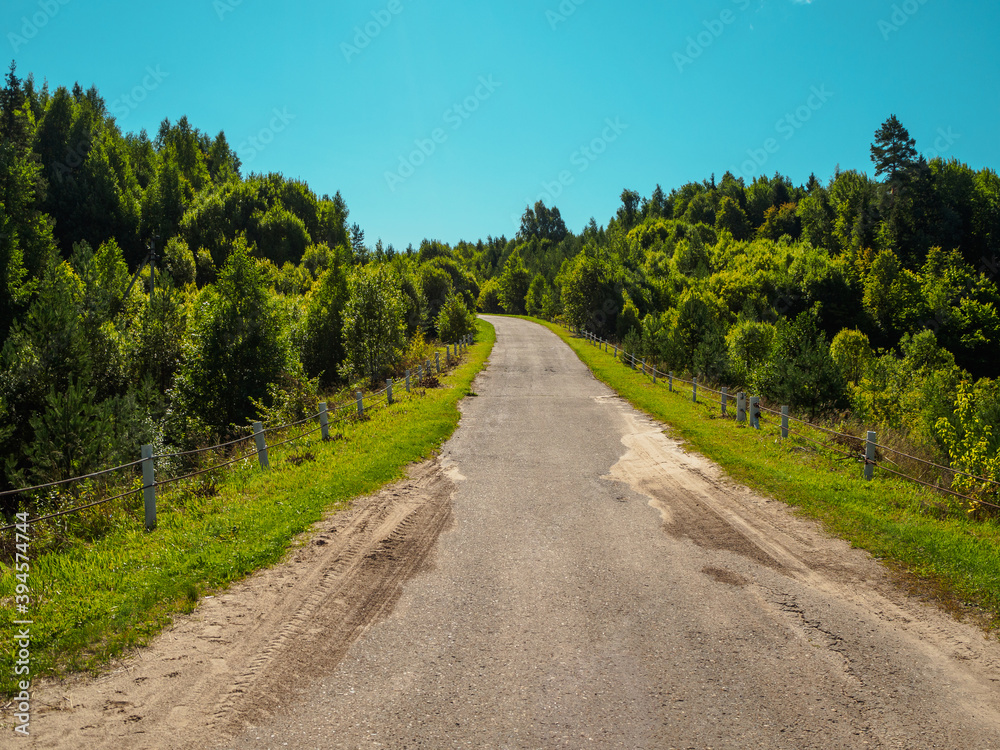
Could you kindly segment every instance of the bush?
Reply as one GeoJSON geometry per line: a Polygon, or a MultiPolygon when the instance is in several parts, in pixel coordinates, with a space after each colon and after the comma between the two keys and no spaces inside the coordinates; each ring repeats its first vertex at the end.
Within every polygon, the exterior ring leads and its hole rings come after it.
{"type": "Polygon", "coordinates": [[[455,343],[465,336],[475,331],[475,317],[466,307],[461,297],[454,294],[449,296],[441,310],[436,323],[439,336],[442,342],[455,343]]]}

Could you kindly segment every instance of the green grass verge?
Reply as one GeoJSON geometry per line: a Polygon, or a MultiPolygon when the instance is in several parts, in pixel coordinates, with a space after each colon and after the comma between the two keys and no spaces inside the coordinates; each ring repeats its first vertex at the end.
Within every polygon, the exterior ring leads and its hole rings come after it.
{"type": "Polygon", "coordinates": [[[480,319],[476,344],[470,347],[464,361],[441,379],[442,388],[396,392],[396,404],[370,410],[371,418],[331,425],[338,438],[325,443],[316,436],[293,448],[273,451],[270,471],[264,472],[249,465],[220,471],[217,493],[207,498],[179,490],[164,497],[158,515],[158,528],[150,534],[143,529],[141,496],[124,512],[114,530],[98,541],[30,559],[29,585],[31,600],[27,614],[18,614],[13,606],[17,582],[13,568],[4,565],[0,571],[0,692],[9,696],[22,676],[15,676],[14,620],[30,619],[30,677],[101,668],[111,659],[147,642],[179,613],[192,611],[198,599],[281,559],[296,536],[330,510],[346,506],[350,500],[403,477],[409,463],[430,457],[453,432],[459,421],[458,402],[470,392],[471,382],[488,357],[495,339],[493,327],[480,319]]]}
{"type": "MultiPolygon", "coordinates": [[[[802,513],[823,523],[827,529],[885,562],[914,593],[934,600],[957,614],[984,615],[977,620],[994,628],[1000,625],[1000,524],[995,520],[979,521],[946,511],[940,495],[884,473],[871,481],[862,480],[860,464],[833,460],[830,454],[793,438],[781,441],[779,425],[763,421],[761,432],[722,418],[719,403],[692,404],[690,386],[678,386],[672,394],[662,381],[653,386],[650,378],[625,366],[605,352],[568,332],[565,328],[533,318],[525,318],[549,327],[567,343],[596,376],[637,408],[669,425],[689,446],[721,465],[732,479],[800,509],[802,513]]],[[[823,440],[819,432],[808,435],[814,440],[823,440]]],[[[729,412],[735,411],[735,398],[729,412]]]]}

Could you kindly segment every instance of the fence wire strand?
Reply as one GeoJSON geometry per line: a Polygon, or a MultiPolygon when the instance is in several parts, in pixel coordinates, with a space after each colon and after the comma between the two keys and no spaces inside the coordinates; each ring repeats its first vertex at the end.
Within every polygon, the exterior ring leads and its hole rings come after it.
{"type": "Polygon", "coordinates": [[[16,528],[20,526],[33,524],[42,521],[74,513],[111,502],[140,492],[144,489],[140,487],[120,494],[115,496],[97,501],[81,506],[27,520],[22,524],[12,524],[4,527],[0,527],[0,531],[5,531],[16,528]]]}
{"type": "Polygon", "coordinates": [[[118,471],[134,467],[141,464],[144,459],[139,460],[86,475],[65,479],[31,487],[0,492],[0,497],[8,496],[45,489],[56,486],[60,486],[68,483],[96,478],[118,471]]]}

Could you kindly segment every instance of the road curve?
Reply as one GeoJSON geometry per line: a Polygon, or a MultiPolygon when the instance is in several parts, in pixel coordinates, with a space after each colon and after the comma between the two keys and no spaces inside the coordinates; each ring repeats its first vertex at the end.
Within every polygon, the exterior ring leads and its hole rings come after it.
{"type": "Polygon", "coordinates": [[[1000,748],[1000,648],[977,631],[894,591],[877,563],[776,504],[732,484],[705,459],[688,454],[655,423],[639,414],[592,377],[567,346],[543,327],[516,319],[488,318],[497,328],[497,346],[440,461],[454,482],[451,520],[423,570],[407,582],[392,613],[366,630],[335,666],[262,721],[209,745],[220,748],[862,748],[1000,748]]]}

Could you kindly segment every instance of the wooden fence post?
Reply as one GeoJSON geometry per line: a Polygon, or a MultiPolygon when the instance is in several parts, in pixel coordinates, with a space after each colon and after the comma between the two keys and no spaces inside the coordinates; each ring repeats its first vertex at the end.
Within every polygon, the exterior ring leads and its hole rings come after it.
{"type": "Polygon", "coordinates": [[[253,423],[254,436],[260,465],[262,469],[269,469],[269,462],[268,451],[266,443],[266,438],[261,421],[253,423]]]}
{"type": "Polygon", "coordinates": [[[728,387],[721,387],[721,415],[724,417],[729,416],[727,415],[728,393],[728,387]]]}
{"type": "Polygon", "coordinates": [[[436,352],[435,353],[435,358],[437,373],[439,374],[441,373],[440,352],[438,351],[436,352]]]}
{"type": "Polygon", "coordinates": [[[741,391],[737,395],[737,423],[746,423],[746,393],[741,391]]]}
{"type": "Polygon", "coordinates": [[[755,429],[760,429],[759,418],[760,413],[759,404],[759,397],[753,396],[750,400],[750,412],[751,426],[755,429]]]}
{"type": "Polygon", "coordinates": [[[407,368],[405,375],[405,383],[406,391],[410,393],[411,387],[411,371],[407,368]]]}
{"type": "Polygon", "coordinates": [[[392,379],[386,379],[387,392],[387,405],[391,405],[393,402],[393,395],[392,390],[393,384],[392,379]]]}
{"type": "Polygon", "coordinates": [[[781,405],[781,435],[783,439],[788,438],[789,432],[789,405],[781,405]]]}
{"type": "Polygon", "coordinates": [[[356,391],[357,415],[360,420],[364,416],[363,394],[361,390],[356,391]]]}
{"type": "Polygon", "coordinates": [[[671,392],[673,391],[673,373],[671,370],[668,374],[668,391],[671,392]]]}
{"type": "Polygon", "coordinates": [[[321,402],[319,405],[319,417],[321,428],[322,441],[329,441],[329,425],[328,406],[327,402],[321,402]]]}
{"type": "Polygon", "coordinates": [[[156,511],[156,497],[155,474],[152,445],[143,445],[141,449],[145,519],[145,527],[147,531],[153,531],[157,526],[156,511]]]}
{"type": "Polygon", "coordinates": [[[877,436],[875,431],[867,431],[865,463],[864,472],[864,476],[867,481],[873,479],[876,457],[876,450],[877,436]]]}
{"type": "Polygon", "coordinates": [[[693,376],[692,379],[693,390],[692,399],[693,402],[697,403],[697,392],[698,380],[696,376],[693,376]]]}

